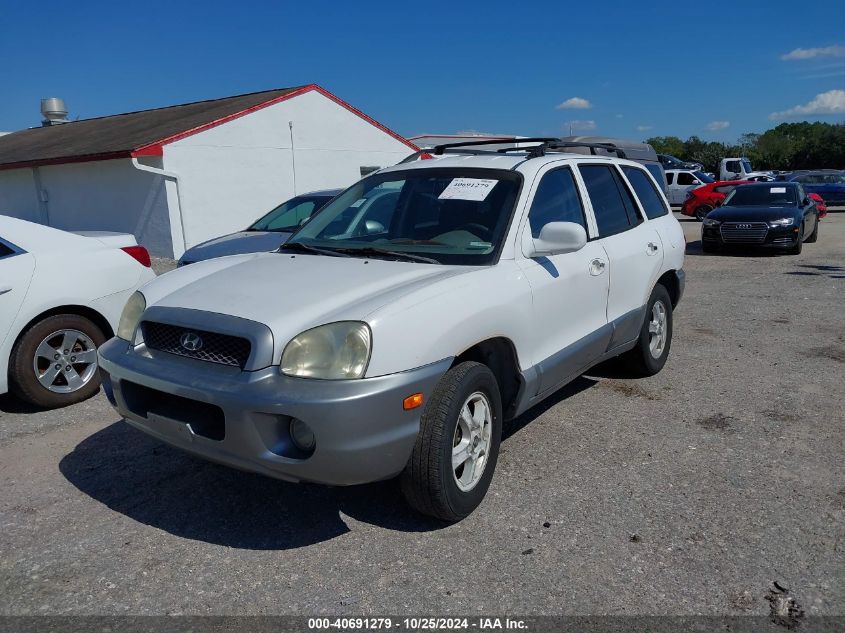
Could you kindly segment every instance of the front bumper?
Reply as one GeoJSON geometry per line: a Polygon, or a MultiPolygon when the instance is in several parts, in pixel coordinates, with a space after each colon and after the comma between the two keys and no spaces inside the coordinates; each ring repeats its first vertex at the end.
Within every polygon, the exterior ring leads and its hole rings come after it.
{"type": "Polygon", "coordinates": [[[400,473],[409,459],[418,431],[422,408],[406,411],[401,404],[407,396],[420,392],[427,401],[440,378],[451,366],[451,358],[402,373],[356,380],[311,380],[284,376],[275,366],[251,372],[148,350],[142,345],[136,348],[115,337],[99,348],[99,359],[104,388],[113,405],[129,424],[171,445],[219,463],[289,481],[307,481],[335,485],[353,485],[390,478],[400,473]],[[294,417],[305,422],[315,434],[316,442],[312,455],[304,457],[289,436],[289,424],[294,417]]]}
{"type": "Polygon", "coordinates": [[[741,238],[728,240],[724,240],[721,230],[721,226],[710,227],[702,225],[702,242],[706,242],[724,247],[751,248],[763,248],[786,249],[794,247],[800,239],[800,227],[793,225],[784,227],[768,228],[762,241],[751,239],[743,242],[741,238]]]}

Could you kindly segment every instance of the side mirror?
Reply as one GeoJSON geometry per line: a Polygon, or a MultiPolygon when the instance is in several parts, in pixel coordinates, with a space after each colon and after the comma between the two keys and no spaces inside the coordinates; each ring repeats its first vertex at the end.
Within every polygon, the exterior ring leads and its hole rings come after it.
{"type": "Polygon", "coordinates": [[[813,201],[808,197],[805,197],[803,200],[802,204],[805,206],[806,206],[810,205],[813,201]]]}
{"type": "Polygon", "coordinates": [[[570,222],[549,222],[541,230],[538,238],[531,239],[527,255],[531,258],[574,252],[579,250],[587,244],[587,235],[583,226],[570,222]]]}
{"type": "Polygon", "coordinates": [[[365,234],[371,235],[384,232],[385,228],[383,224],[374,220],[365,220],[365,234]]]}

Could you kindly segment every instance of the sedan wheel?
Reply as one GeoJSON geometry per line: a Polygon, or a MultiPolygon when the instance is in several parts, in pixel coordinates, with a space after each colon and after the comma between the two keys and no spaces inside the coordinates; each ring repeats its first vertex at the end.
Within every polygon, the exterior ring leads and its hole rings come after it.
{"type": "Polygon", "coordinates": [[[33,368],[39,383],[53,393],[69,393],[79,390],[88,384],[96,374],[97,366],[97,353],[95,345],[89,336],[78,330],[59,330],[46,336],[38,346],[33,361],[33,368]]]}
{"type": "Polygon", "coordinates": [[[76,314],[60,314],[46,317],[30,326],[20,337],[13,348],[10,360],[9,374],[11,391],[19,398],[39,407],[52,408],[68,405],[88,398],[98,391],[100,382],[98,373],[97,348],[106,338],[101,329],[90,319],[76,314]]]}

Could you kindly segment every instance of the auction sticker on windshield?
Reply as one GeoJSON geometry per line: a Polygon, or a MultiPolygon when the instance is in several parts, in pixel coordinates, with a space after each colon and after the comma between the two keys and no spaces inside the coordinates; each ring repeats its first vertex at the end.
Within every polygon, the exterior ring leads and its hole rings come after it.
{"type": "Polygon", "coordinates": [[[786,193],[786,188],[784,187],[774,187],[770,188],[770,194],[786,193]]]}
{"type": "Polygon", "coordinates": [[[438,197],[440,199],[451,199],[475,201],[484,201],[489,194],[498,182],[498,180],[492,179],[462,178],[454,178],[438,197]]]}

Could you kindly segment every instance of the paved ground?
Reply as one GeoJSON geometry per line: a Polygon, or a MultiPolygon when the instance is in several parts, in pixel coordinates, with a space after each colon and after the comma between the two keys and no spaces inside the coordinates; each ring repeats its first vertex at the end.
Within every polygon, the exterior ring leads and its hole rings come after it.
{"type": "Polygon", "coordinates": [[[157,443],[118,420],[102,396],[62,411],[35,413],[7,398],[0,400],[0,613],[312,613],[725,614],[768,613],[765,597],[775,581],[788,588],[809,614],[845,614],[845,415],[845,213],[823,220],[819,243],[807,246],[801,256],[702,256],[697,242],[698,223],[684,222],[689,241],[687,294],[676,315],[674,343],[669,363],[658,377],[634,381],[595,372],[509,426],[490,494],[480,510],[458,525],[444,527],[411,514],[391,483],[349,489],[290,485],[208,464],[157,443]]]}

